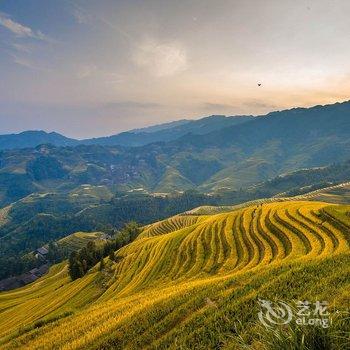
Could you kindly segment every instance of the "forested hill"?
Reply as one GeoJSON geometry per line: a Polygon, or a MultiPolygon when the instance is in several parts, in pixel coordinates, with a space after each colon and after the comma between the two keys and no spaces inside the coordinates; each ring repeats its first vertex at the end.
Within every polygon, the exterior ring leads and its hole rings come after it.
{"type": "MultiPolygon", "coordinates": [[[[209,133],[204,138],[198,135],[184,136],[179,142],[186,147],[191,144],[197,146],[210,146],[219,147],[231,145],[236,145],[243,149],[255,149],[257,145],[260,145],[272,140],[277,140],[284,143],[290,143],[295,142],[300,143],[322,141],[326,144],[325,140],[319,140],[319,138],[326,137],[333,138],[337,141],[350,133],[350,101],[347,102],[309,108],[296,108],[288,110],[270,113],[265,116],[252,119],[249,123],[246,123],[232,127],[223,128],[209,133]]],[[[328,146],[331,148],[332,144],[328,146]]]]}
{"type": "Polygon", "coordinates": [[[41,131],[26,131],[18,134],[14,134],[0,135],[0,150],[9,149],[17,149],[35,147],[41,144],[51,144],[59,146],[77,145],[78,141],[64,136],[60,134],[54,132],[48,133],[44,131],[40,130],[41,131]]]}
{"type": "Polygon", "coordinates": [[[161,125],[133,131],[125,132],[107,137],[102,137],[83,140],[79,143],[89,145],[93,144],[109,146],[113,146],[117,145],[131,147],[143,146],[149,144],[157,142],[166,142],[175,140],[187,134],[203,135],[216,130],[241,124],[254,119],[252,116],[236,116],[226,117],[222,115],[215,115],[195,120],[187,120],[180,123],[166,123],[164,127],[161,125]]]}
{"type": "Polygon", "coordinates": [[[118,190],[141,189],[153,192],[166,192],[181,191],[195,188],[203,192],[226,190],[237,190],[269,179],[280,174],[306,168],[323,166],[348,159],[350,152],[350,102],[346,103],[272,113],[265,117],[260,117],[247,122],[202,135],[187,134],[178,140],[131,148],[98,146],[98,145],[70,147],[39,146],[33,149],[2,151],[0,155],[0,203],[7,203],[34,192],[58,189],[71,189],[82,184],[106,185],[118,190]]]}

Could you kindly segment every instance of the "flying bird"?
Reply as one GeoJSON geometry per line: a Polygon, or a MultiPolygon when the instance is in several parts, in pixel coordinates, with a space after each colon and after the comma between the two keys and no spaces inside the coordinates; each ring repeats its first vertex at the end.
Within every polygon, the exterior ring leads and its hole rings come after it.
{"type": "Polygon", "coordinates": [[[256,84],[260,87],[262,84],[260,83],[256,84]]]}

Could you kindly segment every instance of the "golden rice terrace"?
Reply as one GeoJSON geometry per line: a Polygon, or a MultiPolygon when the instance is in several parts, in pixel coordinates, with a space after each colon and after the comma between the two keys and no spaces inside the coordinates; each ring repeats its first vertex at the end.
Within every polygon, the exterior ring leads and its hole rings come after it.
{"type": "MultiPolygon", "coordinates": [[[[105,258],[106,268],[100,272],[96,266],[83,278],[70,282],[65,263],[53,266],[47,275],[33,284],[14,291],[0,293],[0,325],[1,349],[168,349],[273,349],[267,336],[257,318],[259,298],[293,300],[328,300],[333,311],[339,310],[328,333],[317,335],[326,341],[330,349],[349,345],[350,324],[348,315],[350,280],[350,207],[322,203],[293,201],[261,204],[230,212],[211,215],[179,215],[146,227],[135,241],[116,252],[117,263],[105,258]]],[[[309,331],[290,328],[281,330],[291,349],[293,336],[303,332],[307,342],[309,331]]]]}

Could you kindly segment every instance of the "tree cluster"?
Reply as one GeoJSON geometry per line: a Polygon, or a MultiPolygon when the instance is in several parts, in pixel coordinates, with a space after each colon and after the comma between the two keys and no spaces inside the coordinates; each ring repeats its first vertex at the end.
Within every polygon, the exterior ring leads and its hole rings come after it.
{"type": "Polygon", "coordinates": [[[72,280],[74,280],[83,276],[88,272],[88,270],[100,262],[99,270],[103,270],[105,265],[104,258],[108,256],[110,260],[114,261],[116,260],[115,251],[133,241],[138,235],[140,231],[138,224],[135,222],[129,222],[119,231],[118,231],[114,240],[110,240],[102,244],[97,244],[92,241],[88,242],[87,246],[77,251],[73,251],[70,255],[69,260],[69,273],[72,280]]]}

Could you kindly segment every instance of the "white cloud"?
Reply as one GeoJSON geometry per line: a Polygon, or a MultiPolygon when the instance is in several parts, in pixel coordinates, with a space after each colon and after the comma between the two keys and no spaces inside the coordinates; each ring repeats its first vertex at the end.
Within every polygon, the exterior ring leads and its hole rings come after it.
{"type": "Polygon", "coordinates": [[[153,39],[147,39],[137,46],[133,56],[133,60],[138,66],[143,67],[149,70],[149,72],[159,77],[170,76],[174,75],[187,69],[188,65],[187,60],[187,54],[185,48],[179,43],[174,41],[172,42],[158,42],[153,39]]]}
{"type": "Polygon", "coordinates": [[[97,72],[97,66],[94,64],[85,64],[87,65],[83,65],[78,69],[77,76],[79,79],[83,79],[91,77],[93,74],[97,72]]]}
{"type": "Polygon", "coordinates": [[[40,40],[46,40],[46,36],[41,32],[39,31],[34,31],[30,28],[19,23],[14,21],[5,14],[4,13],[0,13],[0,25],[4,27],[10,31],[18,37],[26,38],[32,38],[40,40]]]}

